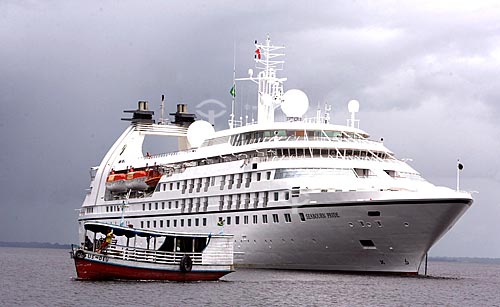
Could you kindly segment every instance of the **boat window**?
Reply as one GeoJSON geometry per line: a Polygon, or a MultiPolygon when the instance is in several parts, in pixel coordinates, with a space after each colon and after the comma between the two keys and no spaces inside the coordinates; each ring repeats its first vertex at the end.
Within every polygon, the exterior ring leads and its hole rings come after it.
{"type": "Polygon", "coordinates": [[[299,213],[300,220],[303,222],[307,221],[306,220],[305,217],[303,213],[299,213]]]}
{"type": "Polygon", "coordinates": [[[170,183],[170,190],[173,190],[173,183],[170,183]]]}
{"type": "Polygon", "coordinates": [[[177,199],[175,202],[175,207],[177,210],[178,206],[179,203],[177,199]]]}
{"type": "Polygon", "coordinates": [[[173,227],[177,227],[177,220],[174,219],[173,222],[173,227]]]}
{"type": "Polygon", "coordinates": [[[193,250],[193,238],[187,237],[177,237],[176,240],[177,244],[176,251],[181,252],[192,252],[193,250]]]}
{"type": "Polygon", "coordinates": [[[142,204],[142,210],[145,211],[146,205],[147,204],[142,204]]]}
{"type": "Polygon", "coordinates": [[[258,216],[257,215],[253,215],[253,224],[257,224],[258,222],[258,216]]]}
{"type": "Polygon", "coordinates": [[[290,223],[291,221],[291,215],[288,213],[286,213],[284,214],[285,220],[286,223],[290,223]]]}
{"type": "Polygon", "coordinates": [[[180,222],[180,227],[184,227],[184,219],[181,219],[180,222]]]}
{"type": "Polygon", "coordinates": [[[229,215],[226,220],[227,221],[227,225],[231,225],[231,218],[229,215]]]}
{"type": "Polygon", "coordinates": [[[239,224],[240,221],[240,217],[239,216],[235,216],[235,224],[239,224]]]}
{"type": "Polygon", "coordinates": [[[203,226],[206,226],[207,222],[206,224],[207,220],[206,218],[203,218],[202,222],[203,220],[203,226]]]}
{"type": "Polygon", "coordinates": [[[187,222],[187,226],[190,227],[191,227],[191,219],[188,219],[187,222]]]}
{"type": "Polygon", "coordinates": [[[244,224],[248,224],[248,216],[244,216],[244,224]]]}
{"type": "Polygon", "coordinates": [[[368,211],[368,216],[380,216],[380,211],[368,211]]]}
{"type": "Polygon", "coordinates": [[[153,228],[156,228],[156,223],[157,225],[156,221],[157,220],[153,221],[153,228]]]}
{"type": "Polygon", "coordinates": [[[274,201],[278,201],[279,199],[279,193],[278,192],[274,192],[274,201]]]}
{"type": "Polygon", "coordinates": [[[268,216],[264,214],[263,216],[262,214],[262,222],[265,224],[269,223],[268,222],[267,217],[268,216]]]}
{"type": "Polygon", "coordinates": [[[257,181],[260,181],[261,179],[261,173],[257,173],[257,181]]]}
{"type": "Polygon", "coordinates": [[[158,250],[161,251],[169,252],[173,252],[174,250],[174,237],[168,236],[164,238],[166,239],[165,240],[158,250]]]}
{"type": "Polygon", "coordinates": [[[150,228],[150,221],[147,221],[147,228],[150,228]]]}
{"type": "Polygon", "coordinates": [[[155,210],[158,210],[158,203],[155,203],[155,210]]]}
{"type": "Polygon", "coordinates": [[[144,221],[141,221],[141,228],[144,228],[144,221]]]}
{"type": "Polygon", "coordinates": [[[203,252],[203,251],[207,245],[207,239],[203,237],[199,238],[194,238],[194,252],[199,252],[197,253],[203,252]]]}
{"type": "Polygon", "coordinates": [[[278,214],[274,214],[272,215],[273,217],[273,222],[275,223],[279,223],[279,221],[278,214]]]}
{"type": "Polygon", "coordinates": [[[354,170],[356,174],[359,178],[366,178],[370,176],[371,175],[371,171],[368,169],[355,168],[354,170]]]}
{"type": "Polygon", "coordinates": [[[166,220],[166,227],[169,228],[170,226],[170,220],[166,220]]]}
{"type": "Polygon", "coordinates": [[[360,244],[362,245],[364,249],[376,249],[376,247],[373,241],[371,240],[359,240],[360,244]]]}
{"type": "Polygon", "coordinates": [[[195,221],[195,226],[199,226],[199,218],[196,218],[195,221]]]}
{"type": "Polygon", "coordinates": [[[149,210],[153,209],[152,208],[152,204],[150,202],[148,205],[149,210]]]}
{"type": "Polygon", "coordinates": [[[274,178],[277,179],[291,178],[300,177],[308,177],[327,176],[346,175],[351,176],[354,174],[352,169],[344,168],[290,168],[288,169],[277,169],[274,178]]]}
{"type": "Polygon", "coordinates": [[[170,205],[172,204],[170,200],[168,203],[168,209],[171,209],[172,206],[170,205]]]}
{"type": "Polygon", "coordinates": [[[271,172],[269,171],[267,172],[266,173],[266,179],[269,180],[271,179],[271,172]]]}
{"type": "Polygon", "coordinates": [[[162,210],[166,209],[165,208],[165,202],[162,202],[162,210]]]}

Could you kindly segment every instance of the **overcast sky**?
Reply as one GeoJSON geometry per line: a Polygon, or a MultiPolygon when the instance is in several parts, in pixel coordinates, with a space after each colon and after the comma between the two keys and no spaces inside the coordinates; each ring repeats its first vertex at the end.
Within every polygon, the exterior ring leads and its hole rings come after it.
{"type": "MultiPolygon", "coordinates": [[[[161,94],[166,94],[169,113],[176,103],[187,103],[192,111],[203,101],[213,99],[230,105],[229,89],[232,83],[234,48],[238,75],[244,77],[253,63],[254,39],[263,41],[269,33],[274,43],[287,46],[284,75],[289,78],[284,89],[297,88],[307,92],[311,104],[328,103],[333,105],[333,121],[343,125],[347,116],[347,102],[352,98],[360,101],[360,127],[377,139],[383,137],[387,146],[400,158],[412,158],[411,164],[428,180],[438,185],[455,186],[456,159],[460,158],[465,166],[461,179],[461,189],[474,191],[475,203],[453,229],[432,248],[430,255],[500,257],[500,209],[499,205],[500,169],[500,102],[500,5],[495,1],[377,1],[277,1],[207,1],[16,1],[2,0],[0,4],[0,159],[2,170],[0,180],[0,241],[41,241],[71,243],[77,241],[76,209],[80,207],[89,183],[89,168],[100,163],[103,156],[128,123],[120,121],[123,109],[135,109],[138,100],[149,100],[151,109],[158,110],[161,94]]],[[[245,103],[255,104],[250,94],[242,94],[238,97],[245,103]]],[[[226,124],[226,118],[219,118],[218,128],[226,124]]],[[[242,84],[239,93],[251,92],[242,84]]],[[[251,109],[242,113],[251,115],[251,109]]]]}

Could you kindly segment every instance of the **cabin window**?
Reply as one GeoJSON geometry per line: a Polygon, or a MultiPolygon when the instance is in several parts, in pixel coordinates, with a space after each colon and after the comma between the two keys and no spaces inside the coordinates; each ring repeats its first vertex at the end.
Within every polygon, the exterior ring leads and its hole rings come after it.
{"type": "Polygon", "coordinates": [[[248,216],[244,216],[244,224],[248,224],[248,216]]]}
{"type": "Polygon", "coordinates": [[[162,210],[166,209],[165,208],[165,202],[162,202],[162,210]]]}
{"type": "Polygon", "coordinates": [[[173,227],[177,227],[177,220],[173,220],[173,227]]]}
{"type": "Polygon", "coordinates": [[[141,221],[141,228],[144,228],[144,221],[141,221]]]}
{"type": "Polygon", "coordinates": [[[253,163],[252,165],[252,169],[257,169],[257,163],[253,163]]]}
{"type": "Polygon", "coordinates": [[[237,226],[240,222],[240,217],[239,216],[235,216],[235,224],[237,224],[237,226]]]}
{"type": "Polygon", "coordinates": [[[267,172],[266,173],[266,179],[269,180],[271,179],[271,172],[269,171],[267,172]]]}
{"type": "Polygon", "coordinates": [[[180,188],[180,182],[176,182],[176,189],[179,190],[180,188]]]}
{"type": "Polygon", "coordinates": [[[291,223],[291,215],[289,213],[285,213],[284,215],[285,221],[285,223],[291,223]]]}
{"type": "Polygon", "coordinates": [[[231,225],[231,218],[229,215],[226,220],[227,221],[227,225],[231,225]]]}
{"type": "Polygon", "coordinates": [[[287,190],[284,195],[285,197],[284,196],[285,200],[289,200],[290,196],[289,192],[287,190]]]}
{"type": "Polygon", "coordinates": [[[263,224],[267,224],[268,222],[267,215],[263,214],[265,215],[262,215],[262,222],[263,224]]]}
{"type": "Polygon", "coordinates": [[[279,221],[278,214],[274,214],[272,215],[273,217],[273,222],[275,223],[279,223],[279,221]]]}
{"type": "Polygon", "coordinates": [[[364,249],[376,249],[376,247],[373,241],[371,240],[359,240],[360,244],[362,245],[364,249]]]}
{"type": "Polygon", "coordinates": [[[184,219],[181,219],[180,222],[180,227],[184,227],[184,219]]]}
{"type": "Polygon", "coordinates": [[[278,201],[279,199],[279,193],[278,192],[274,192],[274,201],[278,201]]]}
{"type": "Polygon", "coordinates": [[[258,222],[258,216],[257,215],[253,215],[253,224],[257,224],[258,222]]]}
{"type": "Polygon", "coordinates": [[[147,221],[147,228],[150,228],[150,221],[147,221]]]}
{"type": "Polygon", "coordinates": [[[199,218],[196,218],[195,221],[195,226],[199,226],[199,218]]]}
{"type": "Polygon", "coordinates": [[[146,205],[144,204],[142,204],[142,210],[145,211],[146,205]]]}
{"type": "Polygon", "coordinates": [[[171,209],[172,205],[171,207],[172,204],[170,200],[168,203],[168,209],[171,209]]]}
{"type": "Polygon", "coordinates": [[[380,216],[380,211],[368,211],[368,216],[380,216]]]}
{"type": "Polygon", "coordinates": [[[257,179],[257,181],[261,181],[261,173],[257,173],[256,177],[257,179]]]}
{"type": "Polygon", "coordinates": [[[156,223],[157,225],[156,221],[153,221],[153,228],[156,228],[156,223]]]}
{"type": "Polygon", "coordinates": [[[166,227],[169,228],[170,226],[170,220],[166,220],[166,227]]]}
{"type": "Polygon", "coordinates": [[[305,217],[303,213],[299,213],[300,220],[303,222],[307,221],[306,220],[305,217]]]}
{"type": "Polygon", "coordinates": [[[175,202],[175,207],[177,210],[179,203],[179,202],[177,199],[175,202]]]}
{"type": "Polygon", "coordinates": [[[150,203],[148,205],[150,211],[152,208],[152,204],[150,203]]]}
{"type": "Polygon", "coordinates": [[[158,210],[158,203],[155,203],[155,210],[158,210]]]}
{"type": "Polygon", "coordinates": [[[191,227],[191,219],[188,219],[187,222],[187,226],[190,227],[191,227]]]}
{"type": "Polygon", "coordinates": [[[206,224],[207,220],[206,218],[203,218],[202,223],[203,221],[203,226],[206,226],[207,222],[206,224]]]}
{"type": "Polygon", "coordinates": [[[169,184],[170,190],[173,190],[173,183],[171,183],[169,184]]]}

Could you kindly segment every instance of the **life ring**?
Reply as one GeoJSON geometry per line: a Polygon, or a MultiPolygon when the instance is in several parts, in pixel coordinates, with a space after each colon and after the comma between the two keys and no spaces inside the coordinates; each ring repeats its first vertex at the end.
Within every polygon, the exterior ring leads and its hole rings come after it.
{"type": "Polygon", "coordinates": [[[181,260],[180,263],[180,270],[183,272],[190,272],[192,269],[192,261],[189,255],[184,255],[181,260]]]}
{"type": "Polygon", "coordinates": [[[85,252],[81,250],[77,250],[75,253],[75,257],[79,259],[84,259],[85,257],[85,252]]]}

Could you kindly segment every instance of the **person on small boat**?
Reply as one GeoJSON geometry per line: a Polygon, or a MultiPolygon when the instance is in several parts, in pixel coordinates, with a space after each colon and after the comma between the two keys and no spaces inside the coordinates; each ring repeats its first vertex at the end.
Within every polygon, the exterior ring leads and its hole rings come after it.
{"type": "Polygon", "coordinates": [[[102,244],[99,252],[101,252],[105,250],[112,241],[112,240],[115,236],[114,237],[113,230],[111,229],[109,229],[106,235],[106,239],[105,240],[102,244]]]}

